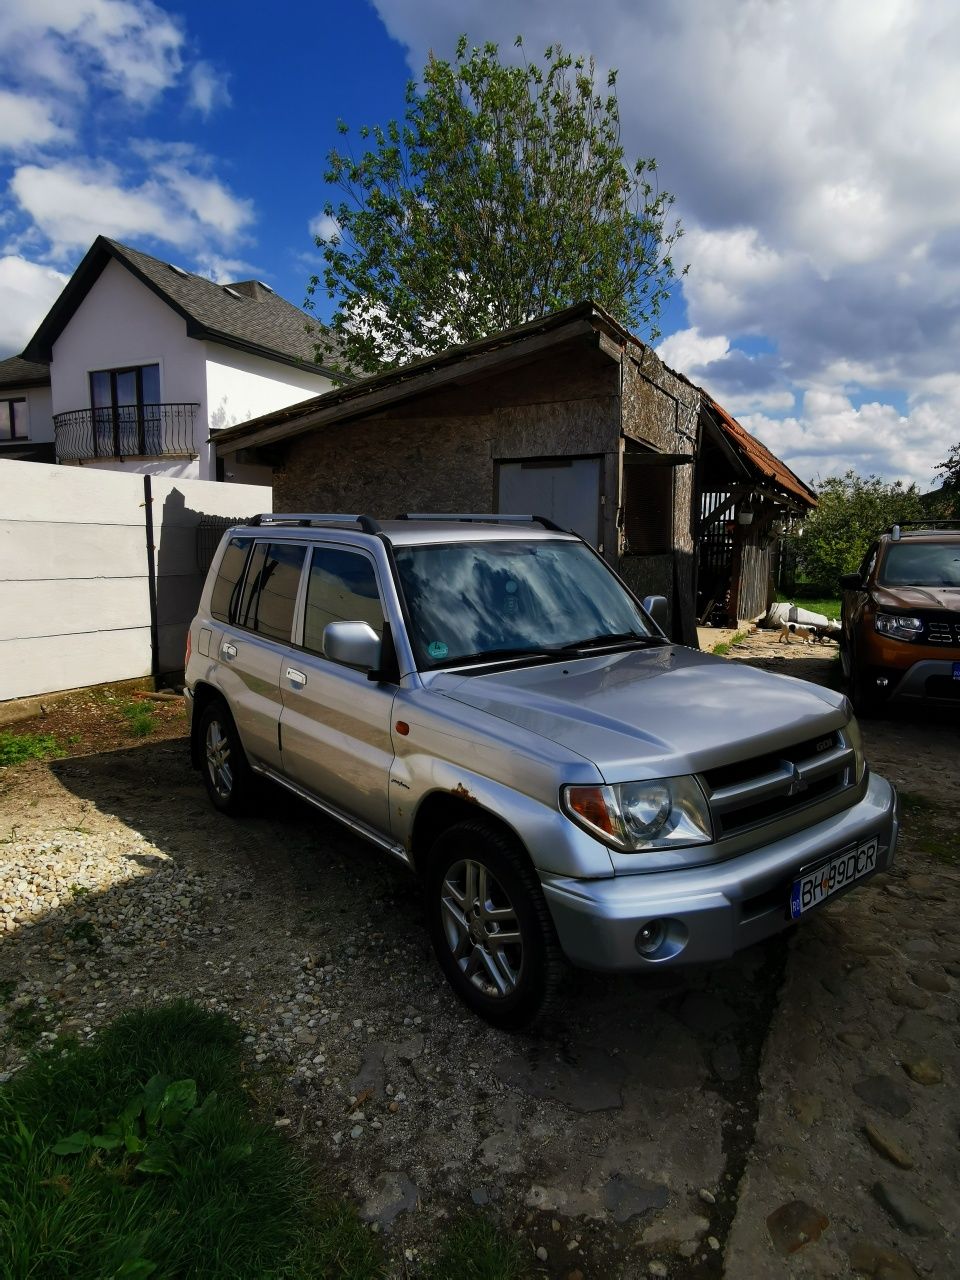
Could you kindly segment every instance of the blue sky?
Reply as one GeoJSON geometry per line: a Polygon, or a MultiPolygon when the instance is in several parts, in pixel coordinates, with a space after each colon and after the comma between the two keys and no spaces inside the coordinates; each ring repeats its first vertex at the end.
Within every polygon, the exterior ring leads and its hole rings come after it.
{"type": "Polygon", "coordinates": [[[600,70],[618,65],[624,141],[633,154],[655,155],[687,230],[679,256],[691,269],[666,314],[661,355],[704,385],[807,480],[848,467],[932,483],[933,468],[960,437],[960,145],[960,97],[956,94],[960,9],[952,0],[691,0],[669,6],[654,0],[457,0],[349,0],[340,6],[213,0],[178,6],[144,0],[0,0],[0,356],[20,349],[97,233],[102,232],[220,280],[260,277],[298,304],[317,257],[308,229],[324,204],[323,170],[339,117],[356,126],[401,114],[405,82],[431,51],[449,55],[459,32],[500,42],[506,57],[520,28],[531,56],[553,40],[595,56],[600,70]]]}

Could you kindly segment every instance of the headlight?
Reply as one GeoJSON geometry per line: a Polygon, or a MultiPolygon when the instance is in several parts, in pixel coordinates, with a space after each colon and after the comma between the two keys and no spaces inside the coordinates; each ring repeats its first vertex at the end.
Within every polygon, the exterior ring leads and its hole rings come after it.
{"type": "Polygon", "coordinates": [[[921,619],[912,616],[877,613],[875,620],[875,630],[880,633],[897,639],[911,641],[919,638],[923,624],[921,619]]]}
{"type": "Polygon", "coordinates": [[[651,781],[599,786],[571,786],[564,788],[562,795],[563,808],[573,820],[609,845],[628,852],[710,843],[712,835],[708,804],[694,777],[685,776],[651,781]]]}
{"type": "Polygon", "coordinates": [[[865,772],[866,764],[860,728],[855,718],[852,717],[842,731],[847,744],[853,749],[855,756],[855,783],[859,785],[865,772]]]}

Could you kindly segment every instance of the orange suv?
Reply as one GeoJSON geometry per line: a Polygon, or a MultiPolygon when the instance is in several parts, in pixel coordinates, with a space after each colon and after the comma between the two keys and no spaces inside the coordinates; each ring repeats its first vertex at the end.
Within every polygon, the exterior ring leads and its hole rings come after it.
{"type": "Polygon", "coordinates": [[[841,660],[850,684],[851,698],[858,715],[875,713],[888,703],[905,700],[960,707],[960,520],[896,525],[873,542],[857,572],[841,576],[842,602],[841,660]]]}

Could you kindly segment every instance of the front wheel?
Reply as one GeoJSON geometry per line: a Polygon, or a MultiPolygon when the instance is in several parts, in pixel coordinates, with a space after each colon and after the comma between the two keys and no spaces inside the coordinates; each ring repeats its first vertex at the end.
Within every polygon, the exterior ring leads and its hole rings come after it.
{"type": "Polygon", "coordinates": [[[548,1011],[559,992],[566,967],[540,883],[528,858],[507,835],[479,821],[464,821],[443,832],[433,847],[426,875],[427,913],[432,945],[446,977],[461,1000],[491,1024],[510,1031],[527,1027],[548,1011]]]}
{"type": "Polygon", "coordinates": [[[867,719],[878,715],[882,705],[881,698],[863,668],[862,664],[858,662],[853,651],[848,655],[850,699],[856,714],[859,718],[867,719]]]}

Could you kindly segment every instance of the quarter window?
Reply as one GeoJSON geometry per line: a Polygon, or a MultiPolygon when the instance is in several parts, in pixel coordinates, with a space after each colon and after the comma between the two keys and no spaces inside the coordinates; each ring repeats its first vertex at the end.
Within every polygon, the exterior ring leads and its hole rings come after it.
{"type": "Polygon", "coordinates": [[[0,440],[19,440],[28,438],[27,411],[27,403],[25,398],[0,399],[0,440]]]}
{"type": "Polygon", "coordinates": [[[213,617],[221,622],[228,623],[235,621],[237,597],[252,540],[251,538],[234,537],[229,542],[220,563],[212,592],[210,610],[213,617]]]}
{"type": "Polygon", "coordinates": [[[247,573],[242,602],[237,621],[241,625],[272,639],[290,642],[295,605],[305,553],[305,547],[287,543],[265,544],[261,543],[256,546],[247,573]]]}
{"type": "Polygon", "coordinates": [[[330,622],[359,621],[368,623],[381,638],[384,630],[384,618],[374,566],[367,557],[359,553],[332,547],[314,548],[308,580],[304,619],[304,649],[323,655],[323,630],[330,622]]]}

